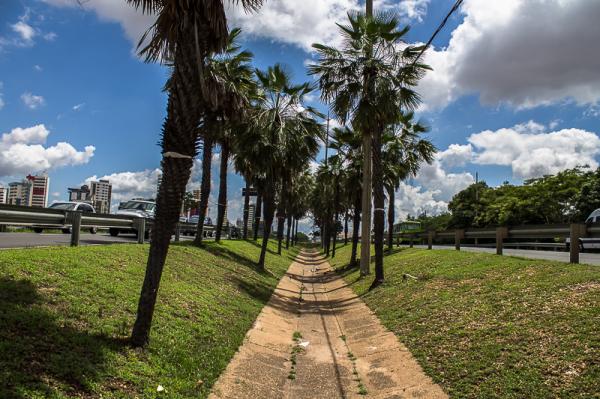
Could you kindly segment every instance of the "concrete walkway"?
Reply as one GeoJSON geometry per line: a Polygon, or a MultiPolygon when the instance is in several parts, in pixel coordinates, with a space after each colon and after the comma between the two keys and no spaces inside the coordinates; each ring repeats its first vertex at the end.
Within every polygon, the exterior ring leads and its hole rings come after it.
{"type": "Polygon", "coordinates": [[[303,252],[290,267],[287,274],[280,282],[271,298],[248,333],[244,343],[216,384],[210,397],[234,399],[249,398],[363,398],[447,398],[446,394],[426,376],[411,354],[381,322],[317,253],[303,252]]]}

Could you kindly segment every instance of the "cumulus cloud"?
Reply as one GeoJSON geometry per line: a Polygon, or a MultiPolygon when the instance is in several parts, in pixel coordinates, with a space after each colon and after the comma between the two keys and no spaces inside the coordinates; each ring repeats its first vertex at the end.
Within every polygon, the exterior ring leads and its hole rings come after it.
{"type": "MultiPolygon", "coordinates": [[[[333,44],[339,42],[340,38],[335,23],[346,21],[348,11],[362,10],[365,6],[358,0],[306,0],[300,2],[296,0],[266,1],[258,13],[246,14],[239,5],[225,2],[230,26],[238,26],[252,36],[295,45],[309,51],[314,42],[333,44]]],[[[121,0],[95,0],[82,5],[86,9],[94,12],[104,21],[120,23],[131,42],[136,45],[142,35],[155,20],[152,16],[143,15],[121,0]]],[[[377,9],[395,11],[407,20],[420,21],[427,11],[430,0],[379,0],[374,2],[377,9]]],[[[49,4],[61,7],[75,7],[79,5],[73,0],[42,0],[49,4]]]]}
{"type": "Polygon", "coordinates": [[[475,148],[473,162],[477,164],[510,166],[515,177],[524,179],[538,177],[548,174],[554,174],[562,170],[587,165],[594,168],[598,167],[598,163],[595,159],[600,153],[600,138],[594,133],[579,129],[563,129],[558,131],[546,132],[544,126],[537,124],[531,124],[531,129],[527,129],[524,125],[518,125],[512,128],[505,128],[494,131],[488,130],[472,135],[468,138],[469,143],[475,148]]]}
{"type": "Polygon", "coordinates": [[[33,95],[33,94],[29,92],[26,92],[21,95],[21,99],[24,104],[29,108],[33,110],[36,109],[41,106],[45,105],[45,99],[41,96],[37,95],[33,95]]]}
{"type": "Polygon", "coordinates": [[[597,22],[600,11],[600,2],[585,0],[506,0],[502,1],[466,0],[461,9],[465,19],[453,32],[447,48],[429,52],[425,59],[434,67],[434,72],[428,74],[420,86],[427,108],[443,107],[461,95],[472,93],[479,94],[482,103],[492,105],[505,103],[518,108],[528,108],[571,100],[581,105],[597,103],[600,98],[600,58],[596,56],[600,51],[600,26],[597,22]]]}
{"type": "Polygon", "coordinates": [[[447,212],[449,202],[435,199],[437,192],[430,190],[425,190],[420,186],[415,186],[404,183],[401,183],[396,193],[395,206],[396,219],[404,220],[409,215],[415,216],[425,212],[429,215],[435,215],[447,212]]]}
{"type": "Polygon", "coordinates": [[[36,36],[36,32],[34,28],[23,20],[19,20],[19,21],[11,26],[12,30],[17,33],[20,37],[24,44],[30,44],[33,42],[33,38],[36,36]]]}
{"type": "Polygon", "coordinates": [[[473,152],[472,146],[470,144],[464,145],[455,144],[451,144],[448,149],[437,154],[437,159],[445,166],[450,168],[454,167],[463,166],[472,160],[473,152]]]}
{"type": "Polygon", "coordinates": [[[43,124],[27,128],[15,128],[9,133],[4,133],[0,140],[0,176],[15,176],[68,166],[85,164],[94,156],[95,146],[86,146],[83,151],[77,151],[70,143],[60,142],[53,146],[44,147],[50,132],[43,124]]]}
{"type": "Polygon", "coordinates": [[[88,185],[90,181],[105,180],[109,180],[112,185],[112,199],[117,202],[124,201],[139,197],[146,198],[155,198],[156,194],[158,179],[163,173],[158,169],[148,169],[141,171],[133,172],[129,171],[113,173],[99,177],[95,175],[86,179],[85,182],[88,185]]]}

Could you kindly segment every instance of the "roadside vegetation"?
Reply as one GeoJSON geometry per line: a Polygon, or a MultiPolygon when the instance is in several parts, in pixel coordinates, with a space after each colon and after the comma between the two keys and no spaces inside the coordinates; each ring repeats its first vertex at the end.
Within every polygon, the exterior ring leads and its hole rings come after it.
{"type": "Polygon", "coordinates": [[[351,245],[338,248],[338,255],[330,261],[344,276],[353,289],[410,350],[428,374],[454,398],[550,398],[596,398],[600,389],[600,270],[597,266],[573,265],[565,263],[444,250],[398,249],[386,257],[386,283],[369,292],[370,279],[360,279],[358,268],[348,268],[351,252],[351,245]]]}
{"type": "Polygon", "coordinates": [[[167,258],[154,319],[151,344],[145,350],[133,349],[127,342],[135,315],[149,245],[117,245],[97,247],[51,248],[0,251],[0,389],[0,398],[40,398],[44,397],[163,398],[205,397],[242,342],[245,335],[295,255],[296,249],[284,250],[283,256],[276,256],[277,242],[269,242],[264,271],[258,269],[255,262],[260,252],[260,242],[224,240],[221,244],[207,242],[202,249],[189,245],[172,245],[167,258]]]}

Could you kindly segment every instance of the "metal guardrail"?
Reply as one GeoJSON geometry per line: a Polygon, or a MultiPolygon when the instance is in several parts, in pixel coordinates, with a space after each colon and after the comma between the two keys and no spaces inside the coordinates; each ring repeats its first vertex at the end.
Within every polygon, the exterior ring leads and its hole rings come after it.
{"type": "MultiPolygon", "coordinates": [[[[21,226],[47,228],[71,228],[71,246],[78,246],[81,228],[110,228],[135,231],[137,235],[137,243],[143,243],[147,232],[151,232],[154,220],[120,215],[85,213],[78,211],[73,211],[19,206],[13,205],[0,205],[0,225],[21,226]]],[[[197,224],[180,222],[177,226],[174,240],[179,241],[180,234],[195,233],[197,228],[197,224]]],[[[211,234],[215,230],[214,226],[204,226],[204,234],[211,234]]]]}
{"type": "MultiPolygon", "coordinates": [[[[583,224],[528,225],[501,227],[475,228],[438,231],[394,233],[395,239],[408,238],[412,246],[414,240],[427,240],[428,249],[432,249],[435,239],[442,238],[454,238],[455,248],[459,251],[465,239],[493,239],[495,244],[485,246],[495,246],[497,255],[502,255],[504,247],[533,247],[558,249],[560,245],[567,248],[567,244],[527,242],[506,242],[510,239],[566,239],[571,243],[580,243],[580,239],[590,237],[595,238],[600,237],[600,223],[587,225],[583,224]]],[[[571,263],[579,263],[580,245],[568,245],[571,263]]]]}

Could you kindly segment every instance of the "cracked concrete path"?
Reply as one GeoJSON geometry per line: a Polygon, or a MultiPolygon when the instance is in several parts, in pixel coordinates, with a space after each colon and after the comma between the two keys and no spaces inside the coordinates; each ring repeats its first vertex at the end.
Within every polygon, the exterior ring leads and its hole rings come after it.
{"type": "Polygon", "coordinates": [[[331,268],[324,258],[317,253],[303,251],[292,264],[247,335],[243,344],[215,385],[209,398],[215,399],[270,398],[299,399],[332,398],[448,398],[443,390],[426,375],[411,354],[379,320],[364,303],[331,268]]]}

